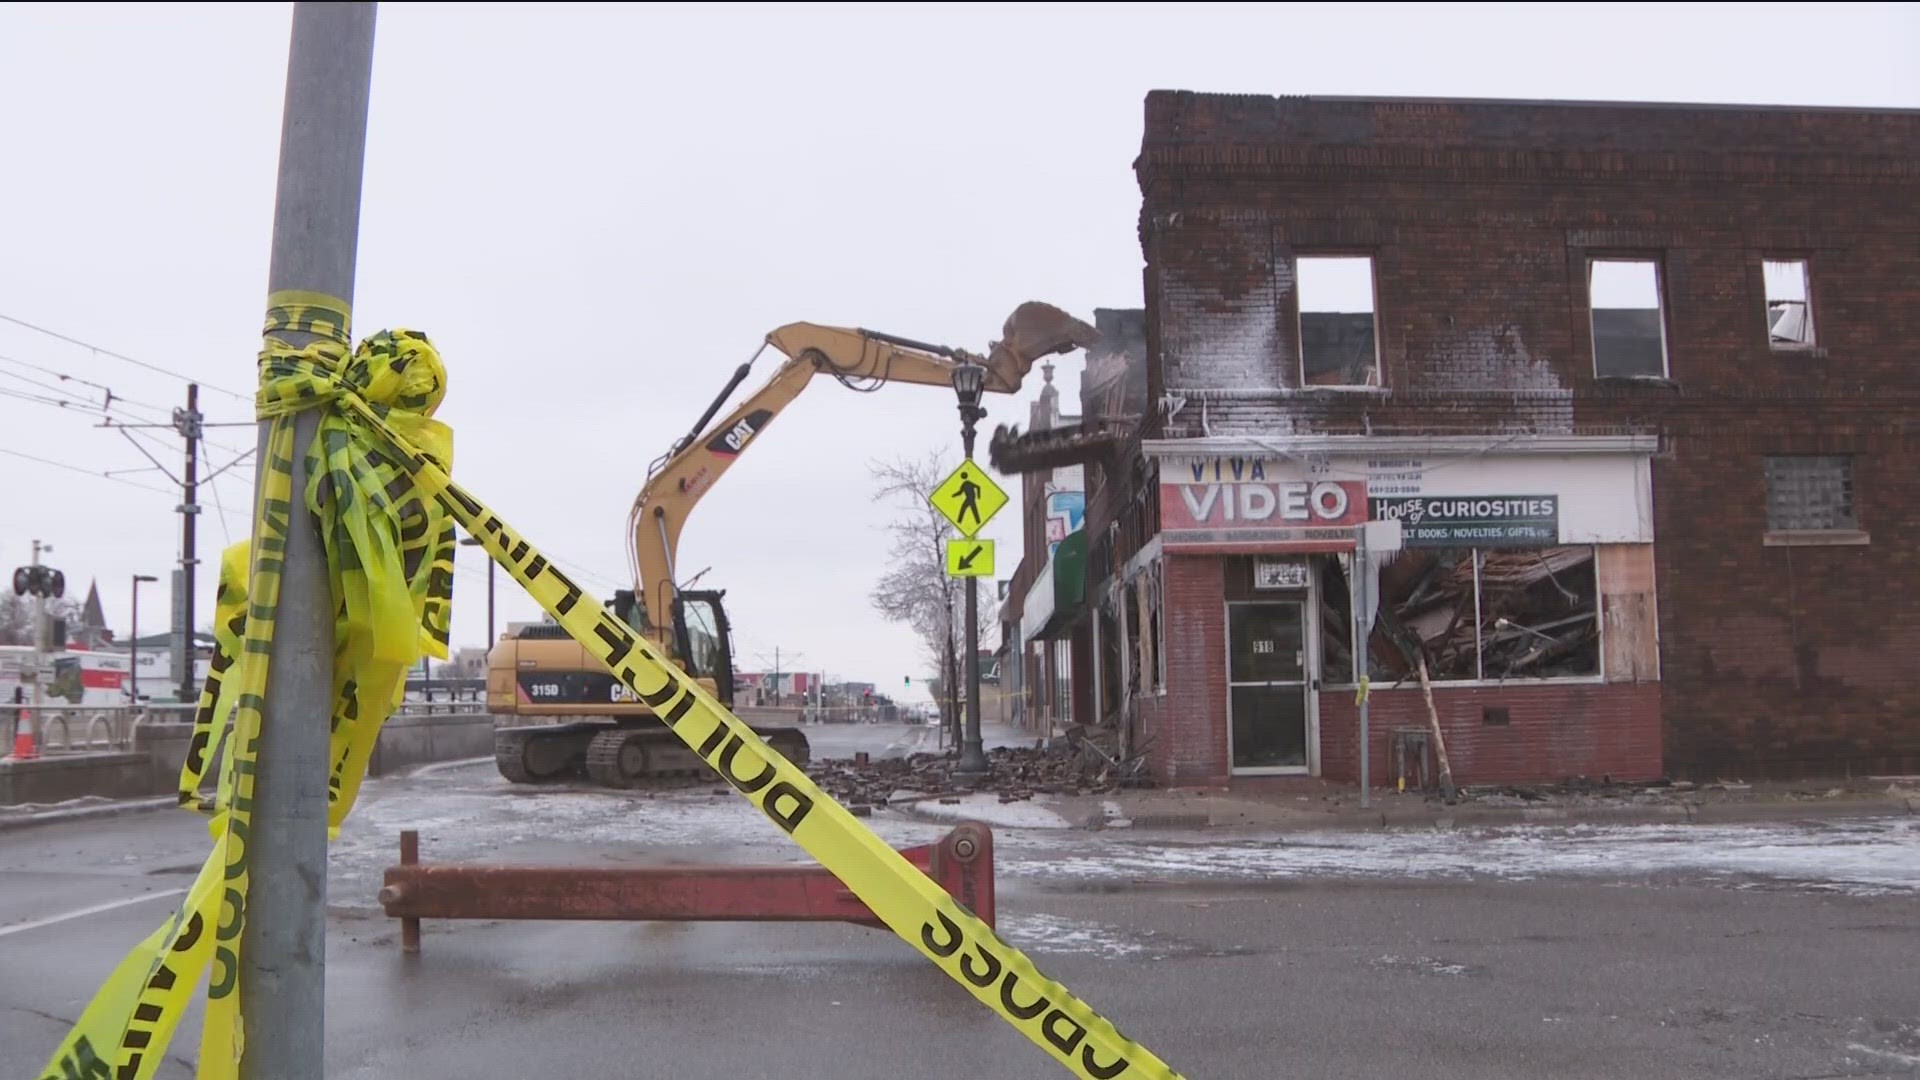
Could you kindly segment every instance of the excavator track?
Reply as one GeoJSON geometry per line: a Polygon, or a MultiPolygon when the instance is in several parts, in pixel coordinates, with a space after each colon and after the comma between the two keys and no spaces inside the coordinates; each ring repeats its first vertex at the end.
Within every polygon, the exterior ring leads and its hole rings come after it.
{"type": "Polygon", "coordinates": [[[622,728],[613,728],[596,733],[589,744],[586,755],[586,769],[588,778],[600,786],[616,788],[632,788],[651,776],[648,732],[622,728]]]}
{"type": "Polygon", "coordinates": [[[503,777],[516,784],[555,782],[567,779],[578,772],[578,761],[592,727],[585,725],[558,725],[550,726],[495,729],[494,754],[497,768],[503,777]]]}
{"type": "MultiPolygon", "coordinates": [[[[623,789],[639,786],[650,780],[683,777],[715,776],[712,768],[703,761],[672,732],[658,729],[613,728],[593,734],[585,755],[585,769],[588,779],[600,786],[623,789]]],[[[803,733],[794,728],[756,728],[756,733],[792,763],[804,765],[809,758],[810,747],[803,733]]]]}

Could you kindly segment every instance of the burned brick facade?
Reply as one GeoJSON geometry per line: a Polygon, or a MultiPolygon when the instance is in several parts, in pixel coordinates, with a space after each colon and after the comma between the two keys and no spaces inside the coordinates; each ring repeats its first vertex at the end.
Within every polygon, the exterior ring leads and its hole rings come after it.
{"type": "Polygon", "coordinates": [[[1123,640],[1137,674],[1148,620],[1165,619],[1164,644],[1123,718],[1164,782],[1212,784],[1269,771],[1356,778],[1358,684],[1370,686],[1373,780],[1386,781],[1393,730],[1440,726],[1460,784],[1610,775],[1617,779],[1908,772],[1920,769],[1920,686],[1908,674],[1920,616],[1920,112],[1250,97],[1157,91],[1148,98],[1139,174],[1146,316],[1145,418],[1090,470],[1090,604],[1104,575],[1114,619],[1144,628],[1123,640]],[[1355,663],[1347,611],[1356,523],[1401,513],[1405,547],[1381,573],[1381,625],[1355,663]],[[1431,711],[1409,668],[1433,674],[1431,711]]]}

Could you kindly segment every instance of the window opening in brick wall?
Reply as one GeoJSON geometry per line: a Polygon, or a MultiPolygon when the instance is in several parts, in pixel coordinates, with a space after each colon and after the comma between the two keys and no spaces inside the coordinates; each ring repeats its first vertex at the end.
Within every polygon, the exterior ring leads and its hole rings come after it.
{"type": "Polygon", "coordinates": [[[1067,640],[1057,640],[1049,643],[1054,659],[1055,683],[1053,689],[1053,716],[1062,723],[1070,724],[1072,720],[1072,663],[1071,642],[1067,640]]]}
{"type": "Polygon", "coordinates": [[[1850,458],[1846,456],[1767,456],[1766,461],[1767,509],[1769,530],[1781,532],[1850,531],[1858,529],[1850,458]]]}
{"type": "Polygon", "coordinates": [[[1148,639],[1151,655],[1151,693],[1162,693],[1167,686],[1166,644],[1164,634],[1164,608],[1163,563],[1155,559],[1148,574],[1148,639]]]}
{"type": "Polygon", "coordinates": [[[1303,386],[1380,386],[1372,260],[1366,256],[1302,257],[1295,262],[1303,386]]]}
{"type": "Polygon", "coordinates": [[[1098,719],[1104,723],[1118,713],[1122,699],[1122,680],[1125,676],[1125,647],[1121,638],[1118,607],[1122,604],[1117,594],[1100,605],[1097,635],[1099,640],[1098,665],[1100,693],[1098,719]]]}
{"type": "Polygon", "coordinates": [[[1810,293],[1807,264],[1804,260],[1763,260],[1763,273],[1770,344],[1777,349],[1806,348],[1816,344],[1810,301],[1810,293]]]}
{"type": "Polygon", "coordinates": [[[1590,265],[1589,296],[1596,378],[1666,377],[1667,366],[1658,264],[1651,260],[1593,260],[1590,265]]]}
{"type": "Polygon", "coordinates": [[[1146,644],[1142,636],[1142,611],[1144,607],[1141,583],[1129,581],[1119,592],[1125,629],[1127,686],[1130,696],[1151,691],[1145,676],[1143,658],[1146,644]]]}
{"type": "Polygon", "coordinates": [[[1380,571],[1380,610],[1368,650],[1370,677],[1378,683],[1417,682],[1415,655],[1425,654],[1429,679],[1435,682],[1593,677],[1599,674],[1600,642],[1594,548],[1588,545],[1531,549],[1413,549],[1403,553],[1380,571]]]}
{"type": "Polygon", "coordinates": [[[1319,578],[1320,676],[1328,683],[1343,684],[1355,680],[1356,671],[1352,649],[1353,628],[1350,593],[1347,575],[1351,572],[1351,556],[1316,557],[1313,561],[1319,578]]]}

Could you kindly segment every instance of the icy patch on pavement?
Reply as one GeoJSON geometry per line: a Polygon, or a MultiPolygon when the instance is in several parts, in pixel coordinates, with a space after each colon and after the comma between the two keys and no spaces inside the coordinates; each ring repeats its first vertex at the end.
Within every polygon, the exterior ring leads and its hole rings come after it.
{"type": "Polygon", "coordinates": [[[996,931],[999,936],[1024,951],[1047,953],[1076,953],[1118,958],[1138,957],[1149,952],[1147,945],[1115,927],[1066,919],[1056,916],[1038,913],[1001,917],[996,931]]]}
{"type": "Polygon", "coordinates": [[[1920,892],[1920,824],[1904,818],[1865,821],[1756,826],[1513,827],[1466,832],[1312,833],[1272,840],[1193,843],[1089,842],[1056,859],[1007,861],[1003,871],[1014,876],[1092,879],[1184,878],[1199,879],[1277,879],[1323,877],[1365,877],[1524,880],[1561,875],[1630,879],[1669,874],[1695,874],[1725,879],[1758,878],[1855,895],[1920,892]]]}
{"type": "Polygon", "coordinates": [[[1847,1048],[1857,1053],[1862,1053],[1887,1060],[1910,1067],[1920,1067],[1920,1055],[1910,1054],[1876,1048],[1857,1043],[1849,1043],[1847,1048]]]}
{"type": "Polygon", "coordinates": [[[974,793],[960,798],[957,803],[944,803],[937,800],[925,800],[915,804],[915,811],[921,815],[952,821],[969,820],[982,822],[992,827],[1018,829],[1063,829],[1072,827],[1068,820],[1034,800],[1001,803],[995,793],[974,793]]]}
{"type": "Polygon", "coordinates": [[[1471,974],[1473,970],[1467,965],[1447,962],[1426,956],[1409,958],[1390,955],[1384,955],[1376,958],[1370,962],[1371,966],[1388,969],[1410,970],[1421,974],[1454,977],[1461,977],[1471,974]]]}

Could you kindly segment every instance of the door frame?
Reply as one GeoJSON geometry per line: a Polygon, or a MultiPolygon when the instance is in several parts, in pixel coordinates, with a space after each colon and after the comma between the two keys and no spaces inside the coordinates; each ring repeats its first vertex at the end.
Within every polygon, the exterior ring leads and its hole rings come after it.
{"type": "Polygon", "coordinates": [[[1270,599],[1224,601],[1223,607],[1223,683],[1226,718],[1226,761],[1229,776],[1293,775],[1319,776],[1321,772],[1319,733],[1318,685],[1320,681],[1319,599],[1317,575],[1310,575],[1308,588],[1270,599]],[[1301,690],[1304,702],[1306,764],[1302,766],[1274,766],[1240,767],[1234,765],[1233,729],[1233,682],[1231,674],[1231,608],[1239,606],[1290,602],[1301,606],[1303,656],[1301,690]]]}

